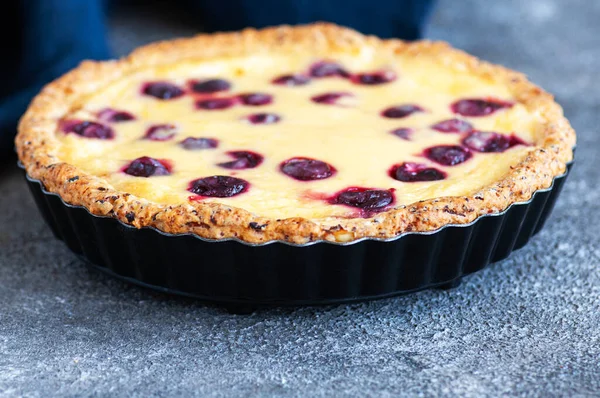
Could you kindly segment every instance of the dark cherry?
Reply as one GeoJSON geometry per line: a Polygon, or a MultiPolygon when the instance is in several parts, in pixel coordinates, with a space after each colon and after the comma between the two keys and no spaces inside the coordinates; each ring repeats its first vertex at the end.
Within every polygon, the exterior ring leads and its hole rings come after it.
{"type": "Polygon", "coordinates": [[[478,117],[490,115],[498,110],[505,108],[509,108],[513,106],[513,103],[492,98],[482,99],[472,98],[474,99],[465,99],[459,100],[450,105],[452,112],[468,117],[478,117]]]}
{"type": "Polygon", "coordinates": [[[474,131],[462,140],[462,144],[475,151],[488,153],[493,152],[502,152],[516,145],[526,145],[524,141],[514,135],[508,136],[493,132],[474,131]]]}
{"type": "Polygon", "coordinates": [[[467,133],[473,131],[473,126],[469,123],[463,120],[454,118],[439,122],[432,126],[431,128],[437,131],[445,133],[467,133]]]}
{"type": "Polygon", "coordinates": [[[216,175],[216,176],[205,177],[192,181],[189,186],[188,191],[201,196],[208,197],[217,197],[222,198],[235,196],[246,191],[250,184],[246,181],[236,177],[216,175]]]}
{"type": "Polygon", "coordinates": [[[285,174],[297,180],[304,181],[318,180],[327,178],[333,175],[336,171],[334,167],[325,162],[319,160],[301,157],[295,157],[282,162],[279,169],[285,174]]]}
{"type": "Polygon", "coordinates": [[[114,138],[114,131],[110,127],[100,123],[89,121],[67,121],[62,123],[62,127],[63,131],[67,133],[73,133],[86,138],[103,139],[103,140],[110,139],[114,138]]]}
{"type": "Polygon", "coordinates": [[[391,131],[391,135],[392,134],[402,139],[406,140],[410,140],[413,132],[414,132],[414,130],[410,128],[398,128],[396,129],[391,131]]]}
{"type": "Polygon", "coordinates": [[[450,166],[456,165],[464,162],[468,160],[472,157],[472,153],[467,148],[456,145],[440,145],[427,148],[424,152],[425,157],[441,165],[450,166]]]}
{"type": "Polygon", "coordinates": [[[349,206],[372,212],[380,211],[390,204],[394,201],[394,196],[392,190],[383,190],[358,187],[350,187],[336,194],[329,202],[333,204],[340,204],[349,206]]]}
{"type": "Polygon", "coordinates": [[[388,83],[396,80],[396,74],[391,71],[376,71],[378,72],[364,73],[357,74],[352,77],[352,82],[356,84],[367,85],[378,85],[388,83]]]}
{"type": "Polygon", "coordinates": [[[196,93],[206,94],[229,90],[231,88],[231,84],[227,81],[223,79],[208,79],[201,81],[192,81],[190,84],[191,90],[196,93]]]}
{"type": "Polygon", "coordinates": [[[142,93],[146,95],[151,96],[163,100],[167,100],[174,99],[180,97],[184,94],[184,90],[178,86],[168,82],[160,81],[158,82],[150,82],[143,85],[142,89],[142,93]]]}
{"type": "Polygon", "coordinates": [[[146,139],[154,141],[166,141],[172,139],[175,135],[177,131],[176,125],[168,124],[161,124],[159,125],[154,125],[149,128],[148,129],[144,137],[146,139]]]}
{"type": "Polygon", "coordinates": [[[332,104],[336,104],[337,100],[338,100],[343,97],[348,97],[352,96],[352,94],[343,92],[330,92],[332,93],[328,93],[317,95],[312,97],[311,100],[316,103],[332,105],[332,104]]]}
{"type": "Polygon", "coordinates": [[[381,112],[381,116],[388,118],[403,118],[409,116],[414,113],[418,112],[422,112],[425,110],[418,105],[408,104],[404,104],[406,105],[401,105],[388,108],[381,112]]]}
{"type": "Polygon", "coordinates": [[[231,98],[211,98],[209,99],[204,99],[196,101],[196,108],[200,109],[209,110],[220,110],[229,108],[235,105],[235,100],[231,98]]]}
{"type": "Polygon", "coordinates": [[[309,70],[309,75],[312,77],[319,78],[337,76],[346,78],[351,75],[339,64],[335,62],[329,61],[321,61],[312,65],[309,70]]]}
{"type": "Polygon", "coordinates": [[[260,165],[264,159],[263,156],[257,153],[249,151],[230,151],[226,153],[234,159],[234,160],[227,162],[219,163],[218,166],[229,169],[237,169],[235,170],[254,168],[260,165]]]}
{"type": "Polygon", "coordinates": [[[246,117],[246,118],[250,123],[255,124],[271,124],[279,122],[281,118],[277,114],[269,113],[256,113],[258,114],[253,114],[246,117]]]}
{"type": "Polygon", "coordinates": [[[310,82],[310,78],[304,75],[300,74],[292,74],[288,75],[284,75],[276,78],[271,82],[274,84],[288,86],[300,86],[308,84],[310,82]]]}
{"type": "Polygon", "coordinates": [[[259,106],[266,105],[272,103],[272,97],[270,94],[260,93],[248,93],[244,94],[240,94],[238,97],[240,101],[243,105],[252,106],[259,106]]]}
{"type": "Polygon", "coordinates": [[[423,164],[410,162],[406,162],[401,164],[393,166],[389,171],[389,175],[396,180],[404,182],[413,182],[434,181],[446,179],[447,173],[432,167],[428,167],[423,164]]]}
{"type": "Polygon", "coordinates": [[[111,123],[116,123],[130,121],[136,119],[134,115],[128,112],[124,111],[117,110],[109,108],[106,108],[100,111],[99,111],[97,115],[98,119],[104,122],[111,123]]]}
{"type": "Polygon", "coordinates": [[[218,147],[218,140],[213,138],[207,138],[199,137],[201,138],[192,137],[188,137],[180,142],[180,144],[184,149],[188,150],[192,150],[211,149],[218,147]]]}
{"type": "Polygon", "coordinates": [[[155,159],[150,157],[144,156],[134,160],[127,166],[122,170],[127,174],[137,177],[146,177],[154,176],[169,175],[171,171],[171,166],[168,161],[155,159]]]}

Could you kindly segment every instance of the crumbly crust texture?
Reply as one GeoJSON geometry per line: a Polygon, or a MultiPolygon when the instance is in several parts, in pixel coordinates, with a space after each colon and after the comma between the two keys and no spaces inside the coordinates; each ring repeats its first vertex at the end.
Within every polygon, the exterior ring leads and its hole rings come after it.
{"type": "Polygon", "coordinates": [[[67,203],[87,208],[93,215],[113,217],[136,228],[151,227],[170,234],[190,233],[209,239],[237,239],[250,243],[264,243],[276,240],[299,244],[321,240],[347,242],[363,238],[389,239],[406,232],[434,231],[448,224],[467,224],[480,216],[503,211],[511,204],[529,200],[535,191],[549,187],[555,177],[564,173],[568,162],[572,161],[575,133],[552,96],[527,80],[524,75],[477,59],[442,42],[421,41],[410,43],[399,40],[383,40],[331,24],[319,23],[298,27],[282,26],[260,30],[248,29],[235,33],[203,34],[190,38],[154,43],[141,48],[121,60],[102,62],[85,61],[80,66],[46,86],[34,100],[20,122],[16,142],[19,158],[30,177],[40,181],[47,190],[58,194],[67,203]],[[61,161],[56,155],[59,142],[55,137],[56,121],[76,109],[85,96],[118,79],[123,78],[141,68],[172,64],[179,62],[256,54],[279,54],[303,52],[324,56],[335,51],[355,52],[365,46],[400,57],[422,57],[428,61],[507,85],[515,100],[541,117],[540,137],[525,159],[515,166],[500,180],[468,196],[444,197],[418,202],[380,213],[371,218],[341,218],[334,223],[323,223],[302,218],[273,219],[257,216],[247,211],[217,203],[194,202],[177,205],[158,204],[112,188],[105,179],[86,173],[74,166],[61,161]]]}

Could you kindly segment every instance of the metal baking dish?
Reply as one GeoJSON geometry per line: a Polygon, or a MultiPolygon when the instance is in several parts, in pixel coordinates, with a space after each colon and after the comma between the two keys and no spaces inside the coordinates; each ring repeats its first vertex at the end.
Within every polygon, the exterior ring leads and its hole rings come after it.
{"type": "Polygon", "coordinates": [[[462,277],[479,270],[491,263],[504,259],[513,251],[522,247],[542,228],[552,209],[572,166],[572,161],[563,175],[556,177],[549,188],[535,192],[530,200],[512,205],[503,212],[481,216],[469,224],[447,226],[432,232],[409,232],[390,239],[364,239],[348,243],[322,241],[299,245],[278,241],[261,244],[250,244],[236,240],[209,240],[191,234],[179,235],[167,234],[153,228],[136,229],[113,218],[93,215],[85,208],[67,204],[56,194],[47,192],[39,181],[27,177],[28,185],[45,220],[57,238],[62,240],[76,254],[98,269],[127,281],[164,292],[188,296],[234,308],[241,308],[268,305],[307,305],[340,303],[388,297],[434,287],[448,288],[458,285],[462,277]]]}

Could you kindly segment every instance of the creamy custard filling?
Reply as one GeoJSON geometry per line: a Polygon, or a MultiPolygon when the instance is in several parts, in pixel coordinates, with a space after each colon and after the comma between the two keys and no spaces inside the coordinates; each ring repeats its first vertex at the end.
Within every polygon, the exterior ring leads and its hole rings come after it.
{"type": "Polygon", "coordinates": [[[196,201],[217,202],[244,209],[260,216],[275,218],[303,217],[310,219],[365,216],[364,208],[379,211],[436,197],[467,195],[498,180],[525,157],[538,137],[539,117],[514,100],[505,85],[417,58],[386,58],[366,52],[354,55],[334,54],[330,57],[353,76],[310,77],[308,83],[296,85],[274,84],[273,80],[285,75],[304,74],[320,59],[258,55],[251,57],[186,63],[165,67],[139,70],[82,99],[77,109],[58,124],[57,135],[62,144],[59,149],[59,157],[91,174],[103,177],[116,189],[160,204],[178,204],[196,201]],[[202,186],[205,196],[189,191],[194,181],[213,176],[231,177],[248,183],[231,197],[212,196],[205,182],[220,184],[225,180],[205,180],[202,186]],[[393,200],[369,207],[352,206],[352,200],[341,200],[338,194],[352,187],[390,192],[393,200]],[[462,99],[490,99],[506,106],[486,110],[484,115],[475,117],[463,116],[451,105],[462,99]],[[428,148],[460,145],[469,158],[454,165],[440,163],[428,148]],[[184,91],[168,99],[161,99],[142,93],[149,82],[170,82],[184,91]],[[282,167],[291,159],[316,160],[332,167],[309,163],[321,179],[310,179],[293,167],[282,167]],[[86,121],[101,123],[110,132],[95,138],[83,135],[77,124],[86,121]],[[193,92],[193,85],[208,79],[221,79],[227,83],[214,93],[193,92]],[[392,80],[375,83],[359,74],[377,72],[392,80]],[[149,166],[131,163],[145,156],[158,163],[149,166]],[[154,175],[144,178],[145,167],[154,167],[154,175]],[[399,167],[405,180],[415,177],[413,182],[396,179],[399,167]],[[497,136],[502,137],[500,149],[492,140],[497,136]],[[381,114],[392,108],[391,118],[381,114]]]}

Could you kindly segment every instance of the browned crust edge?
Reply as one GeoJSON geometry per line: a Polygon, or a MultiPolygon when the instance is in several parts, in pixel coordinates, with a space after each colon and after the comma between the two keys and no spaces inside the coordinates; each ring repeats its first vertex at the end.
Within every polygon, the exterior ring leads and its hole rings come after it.
{"type": "Polygon", "coordinates": [[[477,59],[442,42],[423,41],[411,43],[398,40],[383,40],[330,24],[318,23],[304,26],[282,26],[259,30],[249,29],[234,33],[204,34],[189,38],[155,43],[140,48],[121,60],[102,62],[85,61],[78,67],[46,86],[32,102],[19,124],[16,146],[19,157],[29,176],[40,181],[48,191],[58,193],[66,203],[86,207],[92,214],[113,217],[138,228],[153,227],[171,234],[190,233],[209,239],[235,238],[251,243],[261,243],[277,240],[300,244],[318,240],[346,242],[362,238],[391,238],[405,232],[433,231],[449,224],[466,224],[483,215],[502,211],[513,203],[527,201],[536,190],[549,187],[555,177],[565,172],[567,162],[572,161],[575,133],[552,96],[527,80],[524,75],[477,59]],[[192,203],[177,205],[157,204],[114,189],[106,180],[86,173],[72,165],[60,161],[55,154],[58,141],[54,136],[57,121],[67,114],[82,96],[93,92],[113,81],[141,68],[169,64],[186,60],[198,60],[261,53],[305,52],[322,56],[335,51],[357,51],[365,46],[397,56],[426,57],[434,62],[506,84],[517,101],[539,114],[542,121],[537,145],[520,164],[513,166],[504,178],[469,196],[445,197],[422,201],[381,213],[371,219],[341,219],[332,226],[301,218],[273,219],[256,216],[244,210],[215,203],[192,203]]]}

